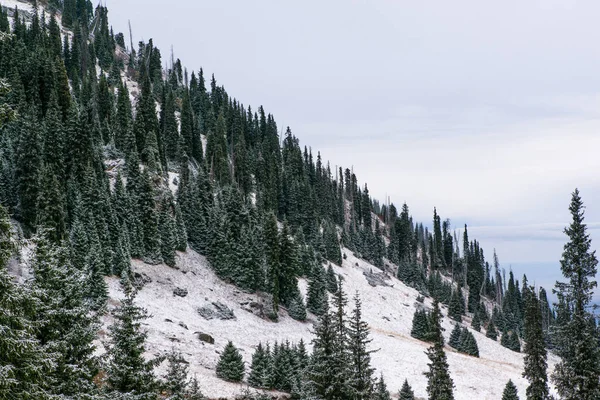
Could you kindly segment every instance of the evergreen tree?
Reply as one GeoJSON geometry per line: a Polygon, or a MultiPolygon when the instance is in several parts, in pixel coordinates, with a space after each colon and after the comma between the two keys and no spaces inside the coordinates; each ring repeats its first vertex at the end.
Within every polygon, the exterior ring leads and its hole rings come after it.
{"type": "Polygon", "coordinates": [[[428,340],[430,335],[431,329],[428,316],[426,312],[427,311],[416,309],[414,314],[412,323],[411,336],[415,338],[423,341],[428,340]]]}
{"type": "Polygon", "coordinates": [[[268,373],[270,369],[270,356],[261,343],[259,343],[253,355],[250,369],[250,373],[248,379],[248,385],[259,388],[268,388],[268,373]]]}
{"type": "Polygon", "coordinates": [[[276,218],[273,214],[265,215],[265,217],[263,224],[264,246],[264,250],[266,262],[267,276],[267,286],[273,298],[273,310],[275,314],[278,312],[279,304],[281,296],[280,280],[279,279],[280,274],[279,251],[279,237],[276,218]]]}
{"type": "Polygon", "coordinates": [[[414,392],[413,391],[406,378],[401,389],[399,393],[399,400],[415,400],[414,392]]]}
{"type": "Polygon", "coordinates": [[[503,392],[502,400],[519,400],[518,393],[517,389],[511,379],[507,383],[503,392]]]}
{"type": "Polygon", "coordinates": [[[462,308],[464,308],[464,304],[461,308],[460,298],[457,292],[461,290],[459,287],[458,291],[452,291],[452,295],[451,298],[448,312],[448,316],[459,323],[462,322],[462,308]]]}
{"type": "Polygon", "coordinates": [[[429,400],[450,400],[454,399],[453,393],[454,385],[453,381],[449,374],[447,361],[445,353],[443,349],[444,341],[442,334],[441,319],[441,314],[438,302],[434,300],[434,306],[431,319],[432,325],[432,333],[433,345],[428,349],[427,353],[430,363],[428,363],[429,371],[424,373],[428,380],[427,388],[427,392],[429,396],[429,400]]]}
{"type": "Polygon", "coordinates": [[[93,343],[99,326],[96,314],[90,311],[86,305],[85,278],[82,272],[73,267],[69,260],[67,249],[55,246],[50,243],[44,231],[37,237],[32,266],[34,277],[32,285],[33,292],[39,305],[36,311],[37,337],[46,352],[53,355],[54,367],[45,378],[52,383],[53,394],[69,396],[91,394],[96,390],[93,380],[98,371],[98,361],[94,354],[96,349],[93,343]]]}
{"type": "Polygon", "coordinates": [[[584,207],[577,188],[573,193],[569,209],[572,216],[572,222],[564,231],[570,240],[565,244],[561,262],[561,270],[568,282],[557,282],[555,291],[559,301],[559,307],[558,312],[568,315],[557,327],[557,333],[555,339],[557,346],[557,353],[561,358],[561,362],[556,366],[553,377],[559,395],[566,400],[590,400],[600,397],[599,384],[600,367],[599,346],[595,326],[591,323],[592,317],[588,309],[596,283],[593,279],[597,271],[596,267],[598,262],[594,252],[590,250],[591,242],[584,219],[584,207]]]}
{"type": "Polygon", "coordinates": [[[547,371],[547,353],[543,334],[541,308],[533,287],[527,290],[526,295],[525,325],[524,369],[523,376],[528,379],[529,385],[526,391],[527,400],[547,400],[549,393],[547,371]]]}
{"type": "Polygon", "coordinates": [[[188,371],[187,361],[183,357],[180,352],[176,352],[173,350],[167,355],[168,367],[164,383],[163,384],[163,388],[167,395],[166,400],[183,400],[187,399],[188,387],[189,383],[187,379],[188,371]]]}
{"type": "Polygon", "coordinates": [[[239,382],[243,380],[244,376],[244,363],[241,355],[238,349],[229,341],[220,357],[219,361],[216,368],[216,373],[219,378],[233,382],[239,382]]]}
{"type": "Polygon", "coordinates": [[[369,337],[369,329],[368,325],[362,318],[362,304],[357,292],[354,298],[355,307],[349,322],[348,331],[348,345],[352,360],[352,367],[350,379],[351,385],[354,393],[353,398],[359,400],[366,400],[370,399],[374,391],[374,380],[373,376],[374,370],[371,366],[371,351],[366,348],[372,341],[369,337]]]}
{"type": "Polygon", "coordinates": [[[206,397],[202,394],[199,383],[196,377],[194,377],[189,383],[187,393],[187,400],[206,400],[206,397]]]}
{"type": "Polygon", "coordinates": [[[314,314],[319,316],[323,314],[327,308],[326,304],[328,300],[325,278],[325,270],[321,265],[315,262],[312,268],[312,273],[309,280],[307,298],[307,309],[314,314]]]}
{"type": "Polygon", "coordinates": [[[7,213],[4,208],[0,205],[0,332],[0,376],[0,398],[11,399],[50,399],[48,382],[45,378],[47,373],[53,369],[53,359],[43,350],[35,336],[35,327],[29,317],[35,313],[36,303],[31,301],[32,293],[25,287],[21,287],[16,284],[7,269],[7,263],[14,250],[14,245],[11,235],[11,228],[7,213]]]}
{"type": "Polygon", "coordinates": [[[461,344],[461,335],[463,331],[460,325],[456,324],[451,333],[448,345],[458,350],[461,344]]]}
{"type": "Polygon", "coordinates": [[[131,393],[142,399],[152,399],[156,397],[155,391],[156,383],[153,371],[154,361],[145,361],[144,356],[147,333],[142,330],[141,324],[148,316],[146,310],[135,305],[135,293],[131,287],[125,287],[125,297],[113,313],[114,323],[109,327],[110,337],[107,353],[107,363],[105,367],[108,383],[111,389],[121,393],[131,393]]]}
{"type": "Polygon", "coordinates": [[[460,350],[461,352],[475,357],[479,357],[479,352],[477,343],[472,333],[467,330],[469,329],[464,328],[463,333],[460,340],[460,350]]]}
{"type": "Polygon", "coordinates": [[[493,321],[494,320],[491,320],[488,325],[486,331],[486,337],[487,337],[495,341],[497,340],[498,334],[497,330],[493,321]]]}
{"type": "Polygon", "coordinates": [[[382,374],[381,375],[375,386],[374,397],[373,395],[373,400],[391,400],[391,397],[384,379],[382,374]]]}
{"type": "Polygon", "coordinates": [[[305,304],[301,294],[298,291],[293,299],[290,300],[288,310],[289,315],[294,319],[300,321],[305,321],[307,316],[305,304]]]}
{"type": "Polygon", "coordinates": [[[480,315],[478,311],[479,310],[476,310],[472,319],[471,327],[475,330],[479,332],[481,328],[480,315]]]}
{"type": "Polygon", "coordinates": [[[327,268],[326,275],[327,289],[330,293],[334,294],[337,292],[338,288],[338,279],[336,274],[335,273],[331,264],[329,264],[327,268]]]}

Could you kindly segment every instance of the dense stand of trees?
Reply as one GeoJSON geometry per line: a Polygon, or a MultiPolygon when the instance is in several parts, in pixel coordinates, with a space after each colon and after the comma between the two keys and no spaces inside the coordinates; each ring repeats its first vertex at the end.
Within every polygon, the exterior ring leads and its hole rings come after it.
{"type": "MultiPolygon", "coordinates": [[[[488,262],[478,241],[470,239],[466,224],[460,242],[450,223],[433,210],[432,229],[413,221],[406,203],[398,210],[394,204],[379,205],[351,169],[331,166],[296,138],[289,127],[283,132],[262,106],[254,110],[229,95],[212,75],[208,80],[202,69],[189,74],[177,59],[164,71],[161,53],[150,40],[127,50],[123,34],[111,31],[106,6],[94,7],[89,0],[49,0],[47,13],[34,2],[35,12],[26,16],[16,8],[11,22],[6,11],[0,8],[0,326],[6,334],[0,335],[0,395],[40,399],[61,395],[67,398],[155,398],[158,391],[201,399],[198,381],[189,381],[182,355],[170,354],[167,382],[160,382],[152,372],[157,360],[143,360],[145,334],[139,325],[146,312],[134,304],[135,290],[131,285],[131,257],[175,267],[178,252],[190,247],[206,256],[219,277],[246,290],[265,292],[273,302],[269,317],[276,320],[283,307],[294,319],[305,321],[308,311],[318,316],[313,354],[307,355],[303,344],[277,343],[258,352],[248,379],[254,386],[284,390],[312,398],[389,399],[384,379],[375,379],[370,365],[368,328],[362,320],[359,298],[349,319],[343,311],[346,299],[331,264],[343,263],[342,246],[434,299],[434,310],[415,313],[412,336],[434,343],[430,351],[430,399],[452,398],[452,381],[447,372],[438,302],[449,306],[449,317],[458,322],[454,348],[477,356],[477,342],[468,330],[458,324],[471,317],[471,327],[513,350],[526,352],[524,376],[530,380],[527,399],[547,399],[546,348],[554,349],[562,360],[551,379],[564,399],[593,399],[599,396],[600,357],[595,319],[590,308],[597,263],[583,219],[583,204],[576,190],[570,209],[574,221],[565,231],[570,238],[560,263],[567,282],[557,284],[558,305],[555,313],[543,288],[536,289],[501,270],[496,252],[488,262]],[[121,276],[126,297],[115,312],[106,361],[95,357],[93,342],[108,299],[105,275],[121,276]],[[5,267],[15,250],[8,215],[35,244],[31,283],[15,285],[5,267]],[[310,284],[306,298],[301,295],[296,280],[305,276],[310,284]],[[132,105],[128,82],[136,82],[140,90],[132,105]],[[64,35],[57,20],[58,12],[72,35],[64,35]],[[97,385],[100,369],[107,377],[97,385]],[[329,292],[335,300],[329,309],[329,292]]],[[[229,345],[218,373],[225,379],[238,381],[245,377],[235,345],[229,345]]],[[[509,381],[504,396],[517,396],[509,381]]],[[[413,396],[407,382],[400,396],[413,396]]]]}

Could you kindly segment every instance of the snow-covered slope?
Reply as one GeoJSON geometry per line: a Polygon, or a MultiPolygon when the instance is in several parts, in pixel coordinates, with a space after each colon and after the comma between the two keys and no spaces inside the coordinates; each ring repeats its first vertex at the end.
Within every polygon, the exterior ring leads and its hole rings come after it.
{"type": "MultiPolygon", "coordinates": [[[[193,251],[178,254],[177,270],[163,265],[148,265],[136,260],[132,263],[134,271],[151,279],[138,294],[138,302],[149,310],[152,317],[147,321],[149,353],[166,352],[174,348],[180,350],[190,363],[190,369],[201,381],[205,394],[211,397],[230,397],[240,393],[245,386],[228,383],[217,378],[214,371],[220,352],[229,339],[239,347],[248,366],[255,346],[260,342],[289,340],[294,343],[301,339],[310,344],[313,315],[304,323],[293,320],[283,310],[277,323],[262,319],[250,311],[260,306],[263,300],[260,295],[243,293],[234,286],[226,284],[216,277],[205,258],[193,251]],[[197,309],[213,302],[220,302],[233,310],[236,320],[205,319],[197,313],[197,309]],[[198,331],[214,337],[215,344],[206,343],[198,339],[198,331]],[[175,296],[172,291],[177,288],[188,290],[186,297],[175,296]]],[[[426,398],[426,380],[422,373],[427,369],[426,344],[411,337],[410,332],[418,292],[390,276],[387,281],[388,286],[370,286],[363,272],[379,272],[375,267],[354,257],[349,250],[344,249],[347,258],[341,267],[334,266],[335,271],[344,278],[344,287],[350,298],[358,291],[363,302],[364,318],[371,328],[372,348],[381,350],[373,354],[373,364],[384,376],[391,392],[397,393],[406,377],[413,386],[417,397],[426,398]]],[[[483,334],[473,331],[479,346],[480,358],[471,357],[446,348],[457,400],[495,400],[500,398],[505,384],[511,378],[517,386],[523,396],[528,382],[521,376],[524,356],[506,349],[483,334]]],[[[116,305],[120,296],[118,279],[108,278],[112,306],[116,305]]],[[[447,340],[454,324],[445,316],[443,325],[447,340]]],[[[549,365],[551,371],[558,360],[550,354],[549,365]]],[[[301,290],[306,291],[306,281],[300,281],[301,290]]],[[[425,298],[425,306],[431,306],[430,300],[425,298]]],[[[442,311],[446,315],[447,310],[443,306],[442,311]]]]}

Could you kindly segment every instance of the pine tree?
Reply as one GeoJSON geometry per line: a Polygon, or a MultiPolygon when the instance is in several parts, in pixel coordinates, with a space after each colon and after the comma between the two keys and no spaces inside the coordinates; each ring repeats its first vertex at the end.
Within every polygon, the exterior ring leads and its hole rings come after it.
{"type": "Polygon", "coordinates": [[[372,340],[369,337],[369,329],[368,325],[362,318],[362,304],[357,292],[354,298],[355,307],[349,322],[348,331],[348,345],[352,360],[352,366],[350,380],[353,391],[353,398],[359,400],[367,400],[371,398],[374,390],[374,380],[373,376],[374,370],[371,366],[371,351],[367,349],[372,340]]]}
{"type": "Polygon", "coordinates": [[[429,339],[431,329],[428,316],[426,312],[427,311],[416,309],[414,314],[412,323],[411,336],[417,339],[425,341],[429,339]]]}
{"type": "Polygon", "coordinates": [[[279,304],[281,297],[279,282],[280,271],[279,254],[279,237],[276,218],[272,213],[264,217],[263,228],[265,254],[267,273],[267,286],[271,293],[273,298],[273,310],[275,314],[278,312],[279,304]]]}
{"type": "Polygon", "coordinates": [[[375,386],[375,392],[374,390],[373,400],[391,400],[391,397],[384,379],[382,374],[381,375],[375,386]]]}
{"type": "Polygon", "coordinates": [[[197,377],[195,377],[189,382],[188,387],[188,389],[186,394],[187,396],[187,400],[206,400],[206,397],[202,394],[199,383],[197,377]]]}
{"type": "Polygon", "coordinates": [[[491,320],[488,325],[486,331],[486,337],[487,337],[495,341],[497,340],[498,334],[497,330],[493,321],[494,320],[491,320]]]}
{"type": "Polygon", "coordinates": [[[189,383],[187,379],[188,371],[187,361],[185,360],[180,352],[176,352],[173,350],[167,355],[168,367],[164,382],[162,386],[167,395],[166,400],[185,400],[187,396],[189,383]]]}
{"type": "Polygon", "coordinates": [[[598,285],[594,279],[597,269],[597,259],[594,252],[590,250],[591,242],[584,219],[584,207],[577,188],[573,193],[569,209],[572,216],[572,222],[564,231],[570,240],[565,244],[561,262],[561,269],[568,282],[557,282],[555,291],[559,301],[558,314],[563,313],[570,316],[562,320],[558,326],[555,341],[557,345],[557,352],[562,361],[556,366],[553,377],[559,395],[566,400],[590,400],[600,397],[599,385],[600,365],[599,346],[594,325],[590,322],[592,318],[588,309],[592,297],[593,289],[598,285]]]}
{"type": "Polygon", "coordinates": [[[0,332],[0,370],[2,371],[0,381],[0,398],[7,399],[50,399],[46,378],[46,374],[53,369],[53,359],[44,352],[35,336],[35,327],[29,317],[35,313],[36,304],[31,301],[33,295],[27,288],[16,285],[12,277],[7,270],[7,263],[14,250],[14,245],[11,235],[11,228],[7,213],[4,208],[0,205],[0,332]]]}
{"type": "Polygon", "coordinates": [[[461,335],[463,331],[463,330],[460,325],[461,324],[456,324],[451,333],[448,345],[456,349],[459,349],[461,344],[461,335]]]}
{"type": "Polygon", "coordinates": [[[476,310],[472,319],[471,327],[478,332],[480,332],[481,326],[480,315],[478,311],[479,310],[476,310]]]}
{"type": "Polygon", "coordinates": [[[457,292],[461,290],[459,287],[458,291],[453,290],[450,303],[448,312],[448,316],[459,323],[462,322],[462,308],[460,302],[460,298],[457,292]]]}
{"type": "Polygon", "coordinates": [[[415,400],[414,392],[413,391],[406,378],[401,389],[399,393],[399,400],[415,400]]]}
{"type": "Polygon", "coordinates": [[[443,348],[444,344],[444,340],[442,335],[441,318],[441,314],[438,302],[434,300],[434,305],[431,318],[432,326],[432,333],[433,345],[428,349],[427,353],[430,363],[428,363],[429,371],[424,373],[428,380],[427,389],[429,400],[454,400],[453,391],[454,386],[453,381],[449,374],[446,356],[443,348]]]}
{"type": "Polygon", "coordinates": [[[325,270],[321,265],[315,262],[312,268],[312,273],[309,280],[307,298],[307,309],[314,314],[319,316],[323,314],[327,308],[326,304],[328,300],[325,279],[325,270]]]}
{"type": "Polygon", "coordinates": [[[469,329],[464,328],[462,338],[461,336],[460,350],[461,352],[475,357],[479,357],[479,352],[477,343],[472,333],[467,330],[469,329]]]}
{"type": "Polygon", "coordinates": [[[327,289],[330,293],[334,294],[337,292],[338,288],[338,279],[336,274],[335,273],[331,264],[329,264],[327,268],[326,275],[327,289]]]}
{"type": "Polygon", "coordinates": [[[107,353],[107,363],[105,367],[107,375],[107,381],[111,389],[121,393],[132,393],[142,399],[151,399],[155,398],[156,383],[153,371],[154,362],[145,360],[144,356],[147,333],[142,330],[141,324],[148,316],[146,310],[135,305],[135,293],[131,287],[125,287],[125,297],[121,302],[120,306],[116,308],[113,314],[115,321],[109,328],[110,336],[107,353]]]}
{"type": "Polygon", "coordinates": [[[216,368],[216,373],[219,378],[233,382],[239,382],[243,380],[244,376],[244,363],[241,355],[238,349],[229,341],[220,357],[219,361],[216,368]]]}
{"type": "Polygon", "coordinates": [[[96,390],[93,380],[98,371],[98,360],[94,353],[96,349],[94,343],[99,326],[96,314],[90,311],[86,305],[85,278],[82,272],[73,267],[69,260],[67,249],[51,244],[43,231],[35,240],[36,245],[32,265],[34,277],[32,287],[35,297],[39,304],[36,314],[37,336],[46,353],[53,355],[54,367],[46,378],[52,385],[54,394],[69,396],[91,394],[96,390]]]}
{"type": "Polygon", "coordinates": [[[300,292],[297,292],[294,298],[290,299],[288,310],[288,314],[294,319],[300,321],[305,321],[307,316],[306,309],[306,305],[305,307],[304,301],[300,292]]]}
{"type": "Polygon", "coordinates": [[[518,393],[517,389],[511,379],[507,383],[503,392],[502,400],[519,400],[518,393]]]}
{"type": "Polygon", "coordinates": [[[253,355],[250,369],[250,373],[248,379],[248,385],[259,388],[268,388],[268,373],[270,369],[270,365],[269,364],[270,360],[270,356],[261,343],[259,343],[253,355]]]}
{"type": "Polygon", "coordinates": [[[523,375],[529,380],[529,385],[526,391],[527,400],[547,400],[549,393],[547,371],[547,356],[542,325],[542,316],[539,301],[533,287],[527,289],[526,295],[525,324],[524,370],[523,375]]]}

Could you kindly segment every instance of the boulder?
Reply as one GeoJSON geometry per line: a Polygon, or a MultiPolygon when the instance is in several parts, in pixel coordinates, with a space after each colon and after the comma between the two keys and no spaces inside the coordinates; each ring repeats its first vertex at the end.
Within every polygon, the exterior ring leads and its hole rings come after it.
{"type": "Polygon", "coordinates": [[[197,335],[199,340],[205,342],[205,343],[214,344],[215,342],[214,338],[210,335],[202,332],[195,332],[197,335]]]}

